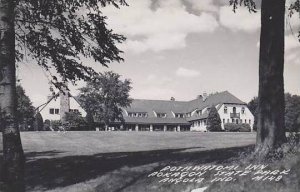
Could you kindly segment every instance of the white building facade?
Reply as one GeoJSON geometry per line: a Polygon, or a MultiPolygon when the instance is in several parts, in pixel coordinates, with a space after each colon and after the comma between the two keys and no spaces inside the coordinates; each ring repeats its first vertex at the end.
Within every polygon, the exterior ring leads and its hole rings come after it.
{"type": "Polygon", "coordinates": [[[62,93],[57,94],[54,96],[48,96],[47,98],[47,102],[39,108],[39,110],[42,116],[44,121],[47,120],[57,120],[64,121],[65,113],[68,112],[79,112],[84,118],[86,115],[86,113],[82,108],[77,100],[68,92],[64,94],[62,93]]]}

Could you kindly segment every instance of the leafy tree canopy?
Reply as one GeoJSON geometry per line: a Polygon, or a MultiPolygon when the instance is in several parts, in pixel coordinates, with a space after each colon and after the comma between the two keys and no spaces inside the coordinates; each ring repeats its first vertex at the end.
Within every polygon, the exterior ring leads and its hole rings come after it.
{"type": "MultiPolygon", "coordinates": [[[[285,96],[285,126],[286,130],[291,131],[299,131],[300,123],[300,96],[296,95],[293,95],[289,93],[286,93],[285,96]]],[[[255,119],[254,124],[254,128],[256,128],[257,119],[257,115],[258,99],[259,98],[255,97],[248,103],[248,107],[254,116],[255,119]]]]}
{"type": "Polygon", "coordinates": [[[69,129],[74,128],[79,128],[81,126],[85,126],[87,125],[87,121],[86,123],[84,116],[83,118],[80,112],[69,112],[67,113],[66,114],[66,122],[68,122],[68,125],[69,129]]]}
{"type": "Polygon", "coordinates": [[[79,100],[82,106],[86,111],[88,113],[94,114],[95,118],[95,121],[100,121],[107,125],[111,122],[116,120],[123,121],[122,111],[121,107],[128,107],[131,103],[132,99],[129,98],[129,92],[131,89],[130,83],[131,84],[130,80],[126,79],[123,82],[120,78],[120,75],[110,71],[111,72],[106,72],[98,75],[94,80],[88,82],[86,86],[80,89],[79,100]]]}
{"type": "Polygon", "coordinates": [[[55,74],[56,71],[62,77],[64,81],[69,81],[73,83],[78,80],[89,80],[98,74],[91,67],[83,65],[80,58],[92,58],[104,66],[113,61],[119,62],[123,60],[120,56],[121,52],[116,45],[124,41],[125,37],[121,35],[115,34],[112,30],[107,28],[106,21],[106,17],[101,13],[101,8],[106,6],[111,5],[117,8],[121,5],[127,5],[125,0],[64,0],[58,1],[36,0],[15,0],[15,12],[16,56],[16,61],[21,61],[24,56],[28,56],[37,61],[38,65],[45,69],[52,78],[52,83],[57,87],[65,86],[55,74]]]}
{"type": "Polygon", "coordinates": [[[25,91],[22,86],[18,85],[16,88],[17,98],[17,115],[16,115],[18,123],[22,123],[25,121],[32,121],[34,120],[35,110],[30,99],[26,94],[25,91]]]}

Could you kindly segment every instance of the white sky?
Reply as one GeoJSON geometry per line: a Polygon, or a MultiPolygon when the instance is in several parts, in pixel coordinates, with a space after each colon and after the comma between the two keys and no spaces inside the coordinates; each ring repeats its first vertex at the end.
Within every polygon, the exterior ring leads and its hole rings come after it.
{"type": "MultiPolygon", "coordinates": [[[[132,79],[132,86],[131,97],[147,99],[169,99],[173,96],[178,100],[191,100],[200,94],[227,90],[245,102],[249,102],[258,93],[258,68],[260,13],[249,13],[246,8],[239,8],[234,15],[231,8],[228,4],[228,0],[127,0],[130,6],[117,9],[110,7],[104,9],[103,13],[109,17],[108,23],[110,28],[127,37],[127,41],[119,46],[125,52],[123,56],[125,61],[121,63],[112,63],[107,69],[89,59],[84,62],[92,66],[98,71],[112,70],[122,75],[123,78],[132,79]]],[[[300,45],[296,37],[300,21],[297,16],[288,20],[286,29],[285,82],[285,91],[295,94],[300,94],[300,45]],[[293,30],[294,34],[290,31],[290,25],[293,30]]],[[[18,69],[18,75],[27,94],[36,106],[44,102],[49,91],[48,81],[41,69],[25,59],[18,69]]],[[[76,86],[71,89],[76,91],[76,86]]]]}

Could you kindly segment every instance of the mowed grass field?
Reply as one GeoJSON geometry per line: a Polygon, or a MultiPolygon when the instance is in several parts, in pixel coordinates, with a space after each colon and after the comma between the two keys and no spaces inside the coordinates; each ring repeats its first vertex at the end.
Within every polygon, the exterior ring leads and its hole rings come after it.
{"type": "Polygon", "coordinates": [[[21,136],[23,147],[25,152],[48,152],[46,151],[59,152],[56,156],[83,155],[92,155],[102,153],[131,152],[160,150],[175,149],[185,149],[189,151],[200,151],[224,148],[244,146],[256,143],[255,142],[256,133],[216,133],[184,132],[99,132],[81,132],[22,132],[21,136]]]}
{"type": "MultiPolygon", "coordinates": [[[[255,143],[256,133],[210,133],[188,132],[65,132],[22,132],[21,137],[23,146],[26,156],[26,171],[25,178],[27,191],[37,191],[70,192],[75,191],[84,192],[101,191],[106,192],[115,191],[191,191],[195,186],[164,184],[163,188],[156,180],[146,178],[148,174],[167,165],[185,165],[214,164],[221,163],[227,159],[238,155],[255,143]]],[[[2,144],[1,135],[0,143],[2,144]]]]}

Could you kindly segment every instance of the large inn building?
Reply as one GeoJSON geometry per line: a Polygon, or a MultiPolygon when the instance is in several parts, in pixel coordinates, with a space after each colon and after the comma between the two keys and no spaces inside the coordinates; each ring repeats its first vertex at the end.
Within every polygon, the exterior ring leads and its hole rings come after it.
{"type": "MultiPolygon", "coordinates": [[[[206,131],[208,113],[211,107],[215,106],[220,116],[222,123],[222,127],[224,130],[224,123],[234,123],[238,124],[245,123],[249,124],[253,129],[254,117],[247,107],[246,103],[242,101],[227,91],[222,92],[209,95],[206,94],[200,95],[195,99],[190,101],[177,101],[173,98],[170,100],[156,100],[134,99],[130,107],[123,109],[123,114],[125,121],[124,123],[116,122],[112,123],[108,129],[113,130],[148,131],[206,131]]],[[[80,106],[76,99],[69,94],[63,95],[61,94],[57,97],[50,99],[41,111],[41,113],[44,119],[55,120],[63,120],[65,112],[77,110],[84,116],[87,114],[84,111],[80,106]]],[[[100,123],[98,127],[102,127],[100,123]]]]}

